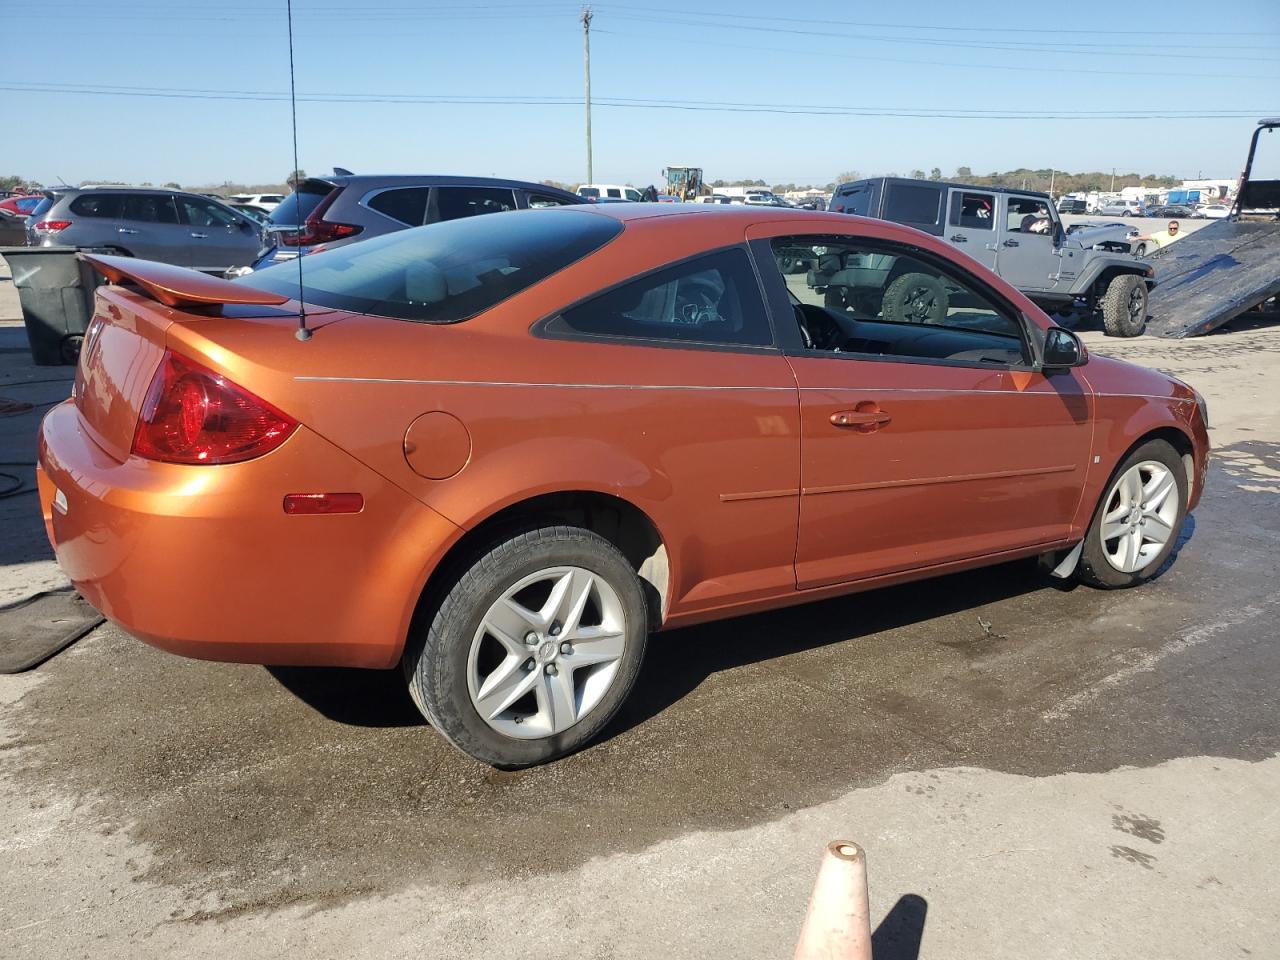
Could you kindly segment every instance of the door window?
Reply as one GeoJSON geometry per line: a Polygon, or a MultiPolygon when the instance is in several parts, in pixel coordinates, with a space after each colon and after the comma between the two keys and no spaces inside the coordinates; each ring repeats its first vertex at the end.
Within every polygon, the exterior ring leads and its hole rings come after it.
{"type": "Polygon", "coordinates": [[[771,346],[772,336],[756,279],[746,252],[738,247],[704,256],[658,271],[615,288],[591,300],[565,310],[545,327],[548,332],[615,338],[675,341],[718,345],[771,346]]]}
{"type": "Polygon", "coordinates": [[[381,191],[368,200],[367,204],[370,208],[407,226],[418,226],[425,222],[427,205],[430,191],[428,187],[407,187],[381,191]]]}
{"type": "Polygon", "coordinates": [[[124,196],[123,211],[123,219],[131,221],[176,225],[179,221],[171,195],[134,194],[124,196]]]}
{"type": "Polygon", "coordinates": [[[938,236],[942,233],[941,212],[943,191],[941,187],[924,186],[900,183],[890,183],[887,188],[883,218],[914,227],[938,236]]]}
{"type": "Polygon", "coordinates": [[[642,200],[642,195],[640,191],[630,187],[626,187],[625,190],[626,199],[634,202],[638,202],[642,200]]]}
{"type": "Polygon", "coordinates": [[[180,197],[178,203],[184,221],[191,226],[207,228],[236,225],[238,222],[234,213],[213,203],[196,198],[180,197]]]}
{"type": "Polygon", "coordinates": [[[807,350],[832,354],[899,358],[919,361],[1012,364],[1025,364],[1027,356],[1022,326],[1011,308],[997,302],[959,268],[942,268],[906,247],[851,238],[807,237],[777,238],[771,242],[775,260],[790,292],[795,320],[807,350]]]}
{"type": "Polygon", "coordinates": [[[949,221],[951,225],[966,229],[993,230],[995,225],[995,210],[994,195],[964,191],[952,191],[949,221]]]}
{"type": "Polygon", "coordinates": [[[72,200],[68,208],[72,214],[83,217],[116,219],[121,216],[123,205],[123,196],[119,194],[103,193],[85,193],[72,200]]]}
{"type": "Polygon", "coordinates": [[[1016,232],[1047,235],[1052,232],[1052,219],[1048,205],[1045,201],[1033,198],[1010,196],[1008,200],[1006,215],[1006,232],[1012,233],[1016,232]]]}
{"type": "Polygon", "coordinates": [[[469,187],[440,187],[436,189],[438,219],[443,221],[484,214],[514,210],[516,206],[512,190],[508,189],[469,187]]]}
{"type": "Polygon", "coordinates": [[[621,199],[622,193],[619,188],[608,188],[607,193],[608,197],[613,198],[621,199]]]}

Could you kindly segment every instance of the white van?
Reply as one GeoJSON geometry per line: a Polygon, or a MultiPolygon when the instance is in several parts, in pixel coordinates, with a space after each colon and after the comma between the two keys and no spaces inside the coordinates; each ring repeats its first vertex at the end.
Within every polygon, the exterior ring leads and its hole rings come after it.
{"type": "Polygon", "coordinates": [[[607,199],[625,200],[638,202],[643,198],[640,190],[628,185],[600,184],[583,184],[578,187],[576,192],[578,196],[592,200],[607,199]]]}

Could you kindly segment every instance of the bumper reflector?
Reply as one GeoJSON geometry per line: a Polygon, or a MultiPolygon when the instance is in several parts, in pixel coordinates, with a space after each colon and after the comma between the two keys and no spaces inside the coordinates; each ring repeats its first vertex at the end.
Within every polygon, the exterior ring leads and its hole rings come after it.
{"type": "Polygon", "coordinates": [[[363,495],[359,493],[298,493],[285,496],[283,502],[284,512],[289,515],[352,514],[361,512],[364,504],[363,495]]]}

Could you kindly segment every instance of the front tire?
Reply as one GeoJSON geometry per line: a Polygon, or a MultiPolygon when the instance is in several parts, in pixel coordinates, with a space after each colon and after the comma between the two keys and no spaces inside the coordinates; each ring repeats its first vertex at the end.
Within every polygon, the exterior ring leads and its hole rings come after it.
{"type": "Polygon", "coordinates": [[[453,745],[479,761],[511,770],[547,762],[581,749],[603,729],[627,697],[639,672],[648,633],[648,607],[638,576],[617,548],[596,533],[576,527],[548,526],[511,536],[486,550],[458,576],[431,615],[429,624],[408,645],[403,665],[413,699],[427,718],[453,745]]]}
{"type": "Polygon", "coordinates": [[[1188,481],[1182,459],[1174,448],[1164,440],[1151,440],[1139,446],[1120,465],[1111,477],[1088,530],[1078,568],[1081,581],[1100,588],[1111,589],[1132,587],[1148,581],[1158,572],[1175,548],[1185,519],[1188,499],[1188,481]]]}
{"type": "Polygon", "coordinates": [[[1121,274],[1110,281],[1102,301],[1104,327],[1108,336],[1135,337],[1140,335],[1145,327],[1148,299],[1148,291],[1144,278],[1135,274],[1121,274]]]}

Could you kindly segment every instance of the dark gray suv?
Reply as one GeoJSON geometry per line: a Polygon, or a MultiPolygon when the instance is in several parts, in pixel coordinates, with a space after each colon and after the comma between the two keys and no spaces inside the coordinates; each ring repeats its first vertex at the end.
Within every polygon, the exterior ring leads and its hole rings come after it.
{"type": "Polygon", "coordinates": [[[209,197],[171,190],[111,186],[52,190],[27,220],[26,231],[28,246],[70,246],[111,250],[118,254],[164,262],[213,273],[253,263],[263,248],[263,230],[252,219],[209,197]]]}
{"type": "Polygon", "coordinates": [[[254,267],[260,269],[312,252],[322,244],[325,249],[425,224],[469,216],[520,209],[587,203],[583,198],[552,186],[514,180],[434,175],[360,175],[337,173],[330,177],[309,178],[298,183],[293,192],[271,212],[268,230],[268,247],[254,267]]]}

